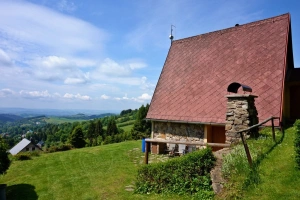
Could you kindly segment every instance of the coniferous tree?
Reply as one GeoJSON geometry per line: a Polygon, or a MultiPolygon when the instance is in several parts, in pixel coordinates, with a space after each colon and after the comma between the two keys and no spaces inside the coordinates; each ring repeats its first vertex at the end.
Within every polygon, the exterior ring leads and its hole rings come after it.
{"type": "Polygon", "coordinates": [[[96,132],[95,134],[96,129],[96,125],[95,125],[94,121],[90,121],[90,123],[88,127],[87,136],[88,139],[90,143],[89,146],[92,146],[93,142],[93,141],[96,137],[96,132]]]}
{"type": "Polygon", "coordinates": [[[72,145],[76,148],[81,148],[85,146],[85,144],[83,132],[81,126],[77,126],[73,131],[70,137],[70,141],[71,145],[72,145]]]}
{"type": "Polygon", "coordinates": [[[151,123],[150,121],[146,121],[145,119],[149,108],[149,104],[145,105],[147,106],[142,105],[139,109],[137,114],[137,118],[131,131],[132,138],[136,140],[139,139],[141,139],[145,137],[149,137],[151,133],[151,123]]]}
{"type": "Polygon", "coordinates": [[[113,136],[117,134],[118,134],[118,130],[115,119],[113,118],[115,117],[110,117],[109,122],[108,120],[107,131],[107,136],[113,136]]]}
{"type": "MultiPolygon", "coordinates": [[[[96,142],[97,140],[98,142],[98,137],[101,137],[101,141],[102,140],[104,136],[103,125],[102,126],[101,120],[97,120],[95,126],[95,132],[96,142]]],[[[97,146],[97,142],[96,143],[97,146]]]]}

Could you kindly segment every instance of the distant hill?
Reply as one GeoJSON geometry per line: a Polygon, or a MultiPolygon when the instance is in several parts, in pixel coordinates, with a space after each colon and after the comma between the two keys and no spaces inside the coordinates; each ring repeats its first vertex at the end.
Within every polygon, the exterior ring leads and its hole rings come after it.
{"type": "Polygon", "coordinates": [[[12,122],[23,119],[23,117],[11,114],[0,114],[0,121],[5,122],[12,122]]]}
{"type": "Polygon", "coordinates": [[[108,113],[118,114],[121,111],[113,110],[95,110],[75,109],[39,109],[19,108],[6,108],[0,107],[0,113],[3,114],[9,114],[18,115],[24,117],[32,117],[44,115],[49,116],[63,116],[76,115],[77,113],[81,113],[87,115],[96,115],[108,113]]]}
{"type": "Polygon", "coordinates": [[[86,120],[93,119],[102,118],[107,116],[116,115],[113,113],[105,113],[97,115],[86,115],[82,113],[77,113],[79,114],[74,115],[60,116],[67,119],[75,119],[86,120]]]}

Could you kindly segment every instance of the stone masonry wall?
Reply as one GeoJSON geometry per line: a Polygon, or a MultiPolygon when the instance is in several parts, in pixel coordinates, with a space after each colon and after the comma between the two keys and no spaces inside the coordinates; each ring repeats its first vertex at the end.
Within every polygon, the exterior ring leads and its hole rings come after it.
{"type": "MultiPolygon", "coordinates": [[[[245,129],[249,128],[249,127],[258,123],[257,111],[255,105],[255,99],[257,96],[252,95],[248,95],[242,94],[244,95],[229,95],[227,96],[228,100],[227,105],[226,120],[226,124],[225,128],[226,132],[226,143],[232,143],[236,142],[240,140],[240,134],[236,134],[236,132],[245,129]]],[[[255,131],[251,131],[254,133],[255,135],[255,131]]],[[[246,134],[248,133],[243,133],[246,134]]]]}
{"type": "Polygon", "coordinates": [[[154,140],[155,139],[162,139],[180,141],[199,141],[203,142],[204,136],[204,125],[200,124],[177,123],[165,122],[157,122],[153,121],[153,129],[152,131],[154,140]]]}

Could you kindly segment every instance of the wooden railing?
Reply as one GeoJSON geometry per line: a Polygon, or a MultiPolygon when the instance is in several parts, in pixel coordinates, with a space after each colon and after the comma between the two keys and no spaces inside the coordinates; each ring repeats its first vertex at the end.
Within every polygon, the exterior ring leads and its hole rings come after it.
{"type": "Polygon", "coordinates": [[[247,132],[264,124],[271,120],[272,126],[272,133],[273,141],[276,142],[275,137],[275,133],[274,120],[277,119],[281,119],[278,117],[271,117],[258,124],[252,126],[246,129],[238,131],[235,133],[240,133],[240,136],[244,146],[248,161],[248,162],[251,168],[252,166],[252,160],[250,152],[245,138],[244,139],[244,135],[243,132],[247,132]]]}

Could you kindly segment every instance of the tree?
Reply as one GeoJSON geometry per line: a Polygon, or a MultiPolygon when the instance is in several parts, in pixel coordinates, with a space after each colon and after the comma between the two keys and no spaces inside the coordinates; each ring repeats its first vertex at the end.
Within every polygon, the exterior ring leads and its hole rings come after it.
{"type": "Polygon", "coordinates": [[[70,141],[71,145],[72,145],[76,148],[81,148],[85,146],[85,144],[83,132],[81,126],[77,126],[73,131],[70,137],[70,141]]]}
{"type": "Polygon", "coordinates": [[[7,145],[3,138],[1,136],[0,139],[0,174],[4,174],[9,167],[10,165],[10,161],[8,157],[7,149],[7,145]]]}
{"type": "Polygon", "coordinates": [[[92,146],[93,142],[93,141],[96,137],[95,136],[96,126],[94,122],[95,121],[90,121],[90,123],[88,127],[87,136],[88,139],[90,144],[88,145],[91,146],[92,146]]]}
{"type": "Polygon", "coordinates": [[[114,135],[119,133],[118,130],[115,119],[113,118],[115,117],[110,117],[110,118],[107,125],[107,136],[114,136],[114,135]]]}
{"type": "MultiPolygon", "coordinates": [[[[95,136],[96,140],[97,141],[99,140],[96,138],[100,137],[103,138],[104,135],[103,126],[100,119],[96,121],[95,130],[95,136]]],[[[98,141],[97,143],[96,141],[96,146],[97,145],[98,141]]]]}
{"type": "Polygon", "coordinates": [[[136,139],[141,139],[144,137],[149,137],[151,133],[151,122],[145,120],[147,113],[149,109],[149,104],[147,104],[146,107],[143,105],[139,108],[137,115],[137,118],[132,129],[131,130],[131,134],[133,139],[138,140],[136,139]]]}

